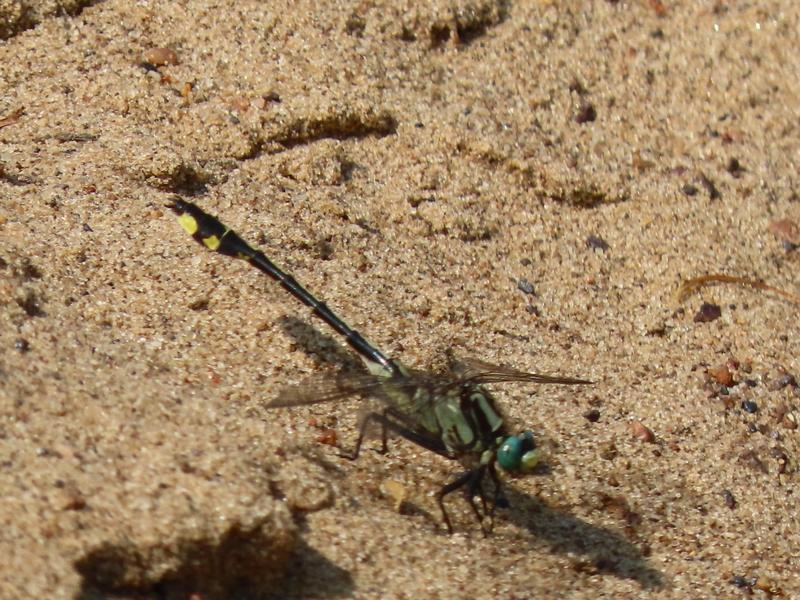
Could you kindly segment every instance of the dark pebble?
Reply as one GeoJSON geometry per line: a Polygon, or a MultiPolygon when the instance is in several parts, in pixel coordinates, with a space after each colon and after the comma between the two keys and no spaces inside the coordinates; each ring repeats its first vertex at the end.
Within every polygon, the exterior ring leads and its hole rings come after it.
{"type": "Polygon", "coordinates": [[[722,492],[723,499],[727,507],[732,510],[736,508],[737,504],[736,500],[732,493],[727,489],[722,492]]]}
{"type": "Polygon", "coordinates": [[[717,319],[721,316],[721,309],[719,305],[708,303],[703,303],[692,320],[697,323],[701,323],[711,322],[717,319]]]}
{"type": "Polygon", "coordinates": [[[729,581],[729,583],[737,587],[742,588],[749,588],[753,586],[756,582],[756,578],[745,578],[747,577],[737,575],[732,577],[729,581]]]}
{"type": "Polygon", "coordinates": [[[526,279],[522,278],[517,281],[517,286],[519,290],[526,294],[533,294],[535,290],[533,284],[526,279]]]}
{"type": "Polygon", "coordinates": [[[797,249],[800,248],[800,245],[794,243],[787,240],[783,240],[782,245],[785,251],[788,252],[792,252],[797,249]]]}
{"type": "Polygon", "coordinates": [[[579,110],[575,118],[575,120],[578,124],[582,124],[595,121],[597,117],[597,112],[593,105],[588,103],[582,105],[579,110]]]}
{"type": "Polygon", "coordinates": [[[735,178],[739,178],[745,170],[738,160],[735,158],[731,158],[728,163],[726,170],[735,178]]]}
{"type": "Polygon", "coordinates": [[[741,404],[742,409],[749,413],[756,413],[758,410],[758,406],[754,401],[748,400],[744,400],[741,404]]]}
{"type": "Polygon", "coordinates": [[[15,349],[22,353],[27,353],[30,349],[30,344],[26,339],[22,338],[15,339],[14,345],[15,349]]]}
{"type": "Polygon", "coordinates": [[[682,186],[681,191],[687,196],[694,196],[698,193],[698,189],[696,186],[687,183],[682,186]]]}
{"type": "Polygon", "coordinates": [[[600,411],[596,409],[591,409],[583,414],[584,418],[593,423],[597,422],[600,417],[600,411]]]}
{"type": "Polygon", "coordinates": [[[586,244],[590,249],[597,250],[607,251],[610,247],[601,237],[594,235],[589,235],[586,240],[586,244]]]}

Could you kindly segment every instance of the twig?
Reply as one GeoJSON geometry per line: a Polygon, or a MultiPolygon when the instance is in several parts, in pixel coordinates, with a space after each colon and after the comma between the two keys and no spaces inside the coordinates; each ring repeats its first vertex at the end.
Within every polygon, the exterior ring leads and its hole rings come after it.
{"type": "Polygon", "coordinates": [[[676,291],[675,296],[676,303],[680,304],[686,297],[706,284],[716,282],[736,284],[742,286],[748,286],[753,288],[778,294],[793,303],[800,305],[800,295],[785,291],[766,284],[762,282],[746,278],[720,274],[710,274],[687,280],[681,283],[676,291]]]}
{"type": "Polygon", "coordinates": [[[0,128],[11,125],[17,122],[25,111],[24,107],[22,107],[17,109],[7,116],[0,119],[0,128]]]}

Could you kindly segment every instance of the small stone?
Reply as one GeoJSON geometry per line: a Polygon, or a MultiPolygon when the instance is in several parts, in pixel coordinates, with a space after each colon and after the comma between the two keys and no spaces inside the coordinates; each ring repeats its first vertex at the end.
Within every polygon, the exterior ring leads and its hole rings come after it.
{"type": "Polygon", "coordinates": [[[655,441],[655,437],[652,431],[642,423],[639,421],[634,421],[629,424],[630,431],[633,435],[642,441],[648,443],[652,443],[655,441]]]}
{"type": "Polygon", "coordinates": [[[30,349],[30,343],[26,339],[22,338],[15,339],[14,345],[15,349],[21,353],[27,353],[30,349]]]}
{"type": "Polygon", "coordinates": [[[407,489],[405,485],[395,480],[387,479],[381,484],[381,492],[393,500],[393,507],[396,512],[400,513],[407,496],[407,489]]]}
{"type": "Polygon", "coordinates": [[[732,510],[736,508],[737,504],[735,498],[730,490],[725,489],[727,490],[723,490],[722,494],[724,502],[727,507],[732,510]]]}
{"type": "Polygon", "coordinates": [[[781,595],[781,591],[773,581],[768,578],[764,577],[758,577],[752,587],[754,589],[762,591],[770,595],[781,595]]]}
{"type": "Polygon", "coordinates": [[[583,124],[595,121],[597,117],[597,112],[594,106],[589,103],[585,103],[580,107],[576,116],[575,121],[579,124],[583,124]]]}
{"type": "Polygon", "coordinates": [[[583,417],[590,422],[594,423],[598,421],[600,417],[600,411],[596,409],[590,409],[583,414],[583,417]]]}
{"type": "Polygon", "coordinates": [[[321,432],[317,438],[317,441],[322,444],[333,446],[336,446],[337,442],[337,435],[336,430],[328,428],[323,428],[321,432]]]}
{"type": "Polygon", "coordinates": [[[689,196],[695,196],[699,191],[697,187],[689,183],[687,183],[682,186],[681,190],[684,195],[689,196]]]}
{"type": "Polygon", "coordinates": [[[737,575],[730,578],[729,583],[739,588],[749,588],[753,586],[756,581],[756,578],[747,578],[743,576],[737,575]]]}
{"type": "Polygon", "coordinates": [[[708,303],[703,303],[692,320],[696,323],[704,323],[711,322],[717,319],[721,316],[721,309],[719,305],[708,303]]]}
{"type": "Polygon", "coordinates": [[[780,240],[795,245],[800,244],[800,228],[792,219],[780,219],[769,223],[768,230],[780,240]]]}
{"type": "Polygon", "coordinates": [[[178,57],[176,52],[170,48],[162,47],[153,48],[144,53],[143,58],[145,62],[157,67],[167,65],[173,65],[178,64],[178,57]]]}
{"type": "Polygon", "coordinates": [[[535,291],[533,284],[526,279],[522,278],[517,281],[517,286],[519,290],[526,294],[533,294],[535,291]]]}
{"type": "Polygon", "coordinates": [[[732,386],[734,382],[733,376],[732,374],[726,365],[718,365],[720,366],[708,368],[707,373],[714,381],[728,387],[732,386]]]}
{"type": "Polygon", "coordinates": [[[726,169],[734,178],[740,178],[745,170],[739,161],[739,160],[735,158],[731,158],[728,163],[726,169]]]}
{"type": "Polygon", "coordinates": [[[751,414],[758,412],[758,406],[754,401],[748,400],[744,400],[741,404],[742,409],[751,414]]]}
{"type": "Polygon", "coordinates": [[[778,474],[784,474],[786,471],[790,461],[789,457],[786,453],[783,448],[779,447],[773,447],[770,452],[773,458],[775,458],[778,464],[778,474]]]}

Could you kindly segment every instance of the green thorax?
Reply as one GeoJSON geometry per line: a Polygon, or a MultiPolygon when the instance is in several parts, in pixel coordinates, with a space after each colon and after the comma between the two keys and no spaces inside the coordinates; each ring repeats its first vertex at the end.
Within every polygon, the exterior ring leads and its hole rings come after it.
{"type": "Polygon", "coordinates": [[[482,455],[486,451],[494,451],[500,440],[506,436],[503,418],[488,390],[479,385],[467,382],[456,385],[442,384],[442,379],[409,376],[409,370],[395,362],[400,369],[401,377],[392,377],[374,367],[368,366],[373,373],[387,378],[381,389],[390,407],[389,414],[420,435],[440,440],[447,454],[454,457],[466,454],[482,455]]]}

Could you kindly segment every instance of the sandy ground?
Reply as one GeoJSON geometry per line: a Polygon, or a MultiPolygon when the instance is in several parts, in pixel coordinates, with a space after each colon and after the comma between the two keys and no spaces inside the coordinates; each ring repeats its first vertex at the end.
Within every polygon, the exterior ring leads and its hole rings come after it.
{"type": "Polygon", "coordinates": [[[778,294],[731,284],[708,285],[678,303],[674,292],[685,279],[711,273],[751,278],[797,294],[800,142],[800,5],[795,2],[540,1],[360,2],[108,2],[0,2],[0,269],[0,597],[5,598],[422,598],[675,598],[800,597],[800,522],[797,517],[800,429],[798,305],[778,294]],[[257,244],[387,352],[415,368],[442,369],[447,351],[532,371],[587,377],[597,383],[582,388],[493,385],[510,421],[532,428],[551,451],[544,474],[507,481],[508,508],[499,509],[491,536],[485,536],[459,493],[447,499],[456,534],[445,534],[433,495],[460,466],[400,439],[385,456],[368,449],[355,463],[340,458],[331,442],[352,448],[360,409],[358,399],[289,410],[264,409],[280,387],[353,363],[352,354],[290,296],[247,265],[204,250],[182,231],[164,203],[175,193],[191,198],[257,244]],[[399,508],[386,489],[399,484],[408,496],[399,508]]]}

